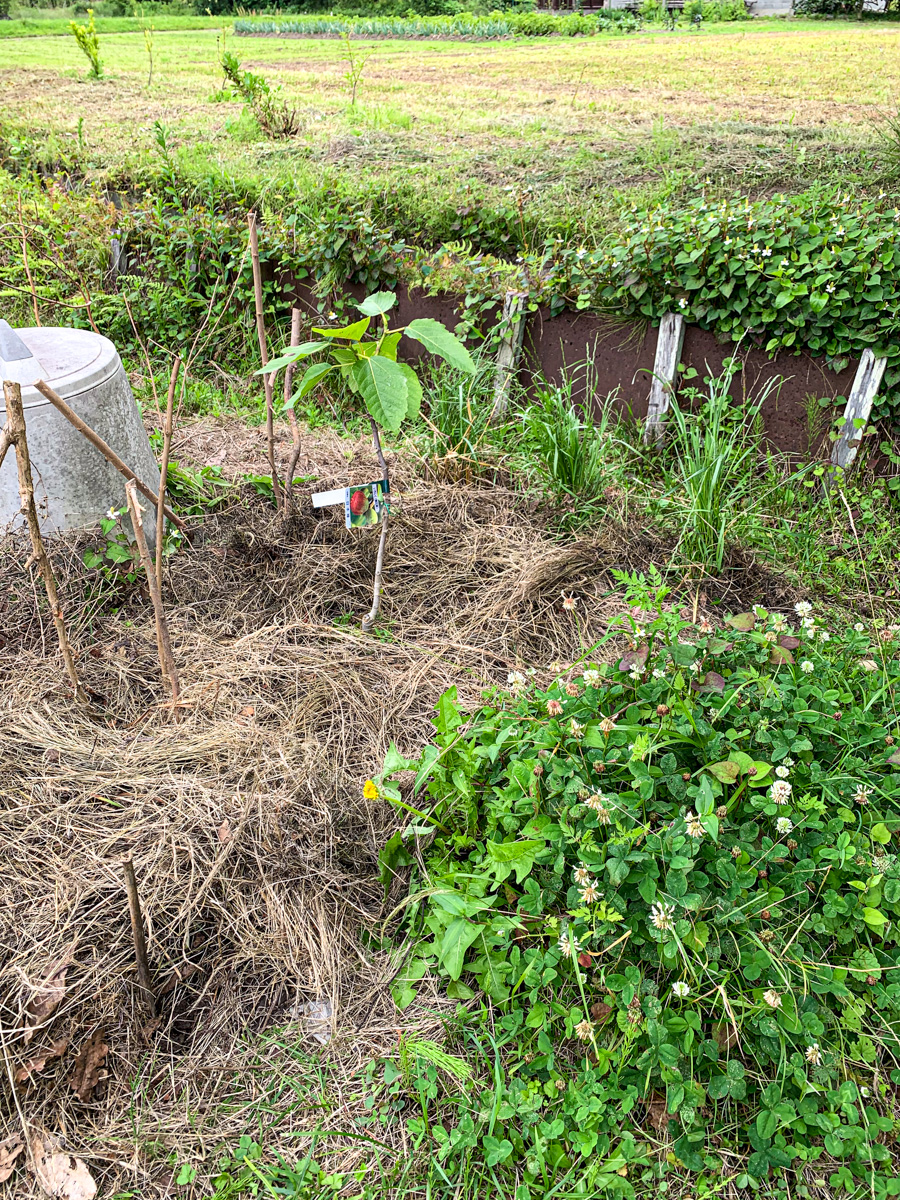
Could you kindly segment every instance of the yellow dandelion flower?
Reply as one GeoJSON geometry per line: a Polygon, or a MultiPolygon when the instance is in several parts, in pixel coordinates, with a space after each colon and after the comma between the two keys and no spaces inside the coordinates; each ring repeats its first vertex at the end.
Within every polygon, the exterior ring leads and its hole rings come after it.
{"type": "Polygon", "coordinates": [[[379,791],[375,783],[370,779],[365,782],[363,789],[364,798],[368,800],[376,800],[379,796],[379,791]]]}

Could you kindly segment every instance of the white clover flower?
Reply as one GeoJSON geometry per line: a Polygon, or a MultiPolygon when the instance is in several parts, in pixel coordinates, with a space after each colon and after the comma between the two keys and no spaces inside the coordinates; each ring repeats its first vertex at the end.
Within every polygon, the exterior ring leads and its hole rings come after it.
{"type": "Polygon", "coordinates": [[[690,986],[686,981],[677,981],[673,983],[671,988],[672,994],[678,998],[683,999],[689,996],[691,991],[690,986]]]}
{"type": "Polygon", "coordinates": [[[572,736],[577,737],[584,733],[584,725],[573,719],[570,722],[570,729],[572,736]]]}
{"type": "Polygon", "coordinates": [[[616,721],[610,717],[603,717],[599,722],[598,727],[600,731],[606,735],[610,734],[616,727],[616,721]]]}
{"type": "Polygon", "coordinates": [[[874,672],[879,669],[876,661],[872,659],[860,659],[859,664],[860,668],[868,672],[874,672]]]}
{"type": "Polygon", "coordinates": [[[812,604],[807,601],[800,601],[794,604],[794,612],[802,618],[809,616],[812,612],[812,604]]]}
{"type": "Polygon", "coordinates": [[[699,660],[696,660],[690,664],[690,668],[691,672],[695,674],[699,674],[702,668],[702,665],[699,660]]]}
{"type": "Polygon", "coordinates": [[[785,817],[779,817],[776,822],[776,829],[779,835],[787,835],[793,830],[793,824],[789,818],[785,817]]]}
{"type": "Polygon", "coordinates": [[[801,621],[801,628],[807,633],[813,635],[816,628],[816,619],[813,617],[804,617],[801,621]]]}
{"type": "Polygon", "coordinates": [[[815,635],[820,642],[824,643],[830,641],[830,633],[826,628],[822,627],[815,630],[815,635]]]}
{"type": "Polygon", "coordinates": [[[784,632],[787,627],[787,618],[782,614],[773,614],[772,619],[772,627],[778,632],[784,632]]]}
{"type": "Polygon", "coordinates": [[[813,674],[815,667],[811,660],[803,660],[800,665],[800,670],[805,674],[813,674]]]}
{"type": "Polygon", "coordinates": [[[666,903],[665,901],[658,901],[651,906],[650,915],[650,919],[653,926],[660,931],[665,931],[671,928],[673,923],[674,905],[666,903]]]}
{"type": "Polygon", "coordinates": [[[860,633],[864,632],[865,627],[864,622],[858,621],[854,624],[853,628],[855,632],[860,633]]]}
{"type": "Polygon", "coordinates": [[[652,678],[656,680],[660,680],[665,679],[666,675],[662,669],[658,668],[654,668],[652,671],[652,678]]]}
{"type": "Polygon", "coordinates": [[[584,886],[591,882],[592,877],[589,869],[582,864],[572,872],[575,883],[579,886],[584,886]]]}
{"type": "Polygon", "coordinates": [[[763,636],[765,641],[768,643],[774,643],[777,641],[778,635],[777,631],[773,629],[765,632],[763,636]]]}
{"type": "Polygon", "coordinates": [[[583,904],[592,904],[597,902],[600,898],[600,890],[595,881],[592,881],[579,890],[579,895],[583,904]]]}
{"type": "Polygon", "coordinates": [[[873,789],[862,784],[858,784],[856,788],[854,795],[855,802],[861,805],[867,804],[872,793],[873,789]]]}
{"type": "Polygon", "coordinates": [[[776,1010],[782,1007],[782,997],[772,988],[770,988],[764,993],[763,998],[764,1002],[771,1008],[776,1010]]]}
{"type": "Polygon", "coordinates": [[[583,673],[583,680],[586,685],[594,687],[600,686],[601,678],[601,674],[599,670],[594,668],[588,668],[583,673]]]}
{"type": "Polygon", "coordinates": [[[576,607],[577,601],[574,596],[566,596],[565,592],[560,592],[563,599],[562,607],[565,611],[574,611],[576,607]]]}
{"type": "Polygon", "coordinates": [[[789,757],[788,757],[783,760],[783,765],[788,768],[792,768],[795,764],[795,760],[789,757]]]}
{"type": "Polygon", "coordinates": [[[590,1020],[584,1019],[576,1025],[574,1031],[579,1040],[587,1042],[593,1038],[594,1026],[590,1020]]]}
{"type": "Polygon", "coordinates": [[[549,717],[557,717],[561,715],[563,711],[563,707],[560,701],[553,699],[547,701],[546,707],[549,717]]]}
{"type": "Polygon", "coordinates": [[[785,765],[781,764],[775,768],[775,774],[780,779],[786,779],[789,775],[789,768],[785,765]]]}
{"type": "Polygon", "coordinates": [[[558,946],[564,957],[573,957],[578,954],[581,948],[576,938],[570,936],[564,931],[560,936],[558,940],[558,946]]]}
{"type": "Polygon", "coordinates": [[[593,794],[585,800],[586,806],[592,809],[597,815],[598,823],[602,825],[608,825],[610,822],[610,814],[605,802],[606,798],[598,794],[593,794]]]}
{"type": "Polygon", "coordinates": [[[705,832],[699,817],[689,810],[685,815],[685,820],[687,828],[686,831],[689,836],[694,839],[698,839],[703,837],[705,832]]]}
{"type": "Polygon", "coordinates": [[[806,1061],[810,1064],[816,1066],[820,1064],[821,1060],[821,1052],[818,1043],[814,1043],[807,1047],[805,1054],[806,1061]]]}
{"type": "Polygon", "coordinates": [[[525,687],[527,681],[525,676],[522,672],[514,671],[508,674],[507,680],[508,686],[514,690],[520,690],[525,687]]]}
{"type": "Polygon", "coordinates": [[[776,805],[783,805],[788,803],[792,792],[792,786],[787,780],[779,779],[773,783],[769,789],[769,797],[776,805]]]}

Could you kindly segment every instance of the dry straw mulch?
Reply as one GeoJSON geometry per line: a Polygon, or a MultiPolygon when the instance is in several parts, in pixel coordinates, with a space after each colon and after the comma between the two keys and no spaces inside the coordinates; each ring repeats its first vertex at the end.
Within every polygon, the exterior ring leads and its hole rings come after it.
{"type": "MultiPolygon", "coordinates": [[[[464,705],[520,665],[552,670],[603,633],[622,603],[612,590],[610,566],[642,566],[659,550],[646,536],[629,536],[614,521],[601,533],[560,543],[509,489],[423,483],[402,458],[392,466],[401,502],[390,531],[381,636],[365,639],[355,631],[370,602],[376,536],[346,532],[335,510],[282,527],[253,496],[203,524],[194,545],[170,561],[165,595],[184,702],[175,721],[160,683],[149,602],[137,586],[102,602],[98,580],[80,566],[84,535],[55,544],[54,559],[86,682],[99,714],[79,712],[69,695],[20,540],[9,538],[0,552],[2,611],[0,755],[0,1025],[2,1036],[0,1147],[27,1125],[83,1159],[107,1196],[128,1188],[145,1199],[174,1195],[172,1163],[204,1156],[263,1125],[266,1144],[297,1160],[307,1144],[296,1132],[349,1130],[366,1094],[358,1074],[373,1057],[396,1050],[399,1020],[388,989],[401,957],[381,935],[391,905],[376,877],[378,850],[399,820],[391,809],[362,799],[362,783],[378,766],[391,740],[411,755],[429,738],[429,717],[441,692],[455,683],[464,705]],[[159,1010],[155,1018],[138,991],[121,862],[135,860],[159,1010]],[[309,1001],[331,1004],[331,1038],[323,1049],[302,1008],[309,1001]],[[579,598],[576,619],[561,609],[562,590],[579,598]]],[[[435,995],[404,1013],[402,1027],[440,1037],[441,1017],[455,1007],[435,995]]],[[[315,463],[318,489],[346,478],[345,457],[326,444],[315,463]]],[[[327,1150],[345,1167],[366,1155],[366,1144],[331,1138],[327,1150]]],[[[7,1185],[17,1197],[39,1193],[22,1154],[7,1185]]],[[[404,1153],[405,1122],[377,1133],[404,1153]]]]}

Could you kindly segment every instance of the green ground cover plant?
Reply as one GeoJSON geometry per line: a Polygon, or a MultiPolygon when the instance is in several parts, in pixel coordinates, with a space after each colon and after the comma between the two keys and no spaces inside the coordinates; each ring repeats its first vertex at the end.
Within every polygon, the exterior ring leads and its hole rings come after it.
{"type": "MultiPolygon", "coordinates": [[[[720,628],[690,624],[668,606],[661,578],[620,575],[632,611],[608,637],[625,636],[627,647],[614,665],[597,661],[598,647],[588,649],[547,688],[523,669],[475,712],[461,713],[452,690],[438,704],[434,741],[412,762],[393,749],[365,792],[394,802],[402,822],[380,856],[386,888],[409,874],[409,896],[394,912],[415,947],[394,992],[403,1008],[429,973],[477,1019],[476,996],[492,1007],[493,1067],[487,1082],[457,1088],[454,1104],[441,1104],[420,1087],[423,1119],[410,1123],[433,1139],[441,1171],[453,1178],[474,1162],[494,1171],[497,1187],[524,1200],[564,1184],[574,1193],[634,1195],[630,1182],[660,1132],[672,1136],[675,1158],[698,1177],[697,1189],[758,1186],[771,1173],[813,1165],[834,1191],[883,1197],[900,1193],[889,1164],[897,1058],[899,869],[897,864],[896,627],[860,622],[836,629],[801,601],[787,614],[756,609],[726,619],[720,628]]],[[[564,601],[578,622],[578,599],[564,601]]]]}
{"type": "Polygon", "coordinates": [[[324,35],[341,36],[349,34],[355,37],[486,39],[518,37],[571,37],[592,35],[601,32],[631,32],[642,27],[630,12],[614,10],[597,16],[575,12],[564,14],[549,12],[493,12],[487,15],[467,13],[414,17],[341,17],[314,15],[284,19],[237,19],[234,24],[234,32],[239,35],[298,36],[324,35]]]}

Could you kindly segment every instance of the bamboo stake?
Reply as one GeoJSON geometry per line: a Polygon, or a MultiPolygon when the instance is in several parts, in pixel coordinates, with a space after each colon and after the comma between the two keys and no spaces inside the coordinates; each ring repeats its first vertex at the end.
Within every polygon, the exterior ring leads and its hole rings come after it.
{"type": "MultiPolygon", "coordinates": [[[[61,397],[41,379],[33,385],[101,454],[128,480],[134,482],[139,491],[156,506],[160,503],[157,494],[138,478],[134,472],[70,407],[61,397]]],[[[183,532],[187,533],[186,523],[167,506],[163,506],[163,511],[166,517],[183,532]]]]}
{"type": "Polygon", "coordinates": [[[179,681],[170,642],[166,620],[143,526],[142,516],[143,510],[138,502],[136,484],[135,480],[129,480],[125,489],[127,502],[133,525],[139,553],[146,577],[154,610],[158,654],[162,675],[167,681],[172,693],[173,704],[178,701],[180,692],[179,681]]]}
{"type": "MultiPolygon", "coordinates": [[[[301,451],[301,442],[299,428],[294,408],[290,403],[294,371],[294,367],[292,363],[286,368],[284,382],[284,403],[288,413],[293,445],[292,453],[287,470],[284,493],[284,515],[289,516],[293,509],[293,477],[301,451]]],[[[300,344],[300,328],[301,312],[295,306],[292,310],[291,325],[290,346],[294,347],[300,344]]]]}
{"type": "Polygon", "coordinates": [[[79,680],[72,651],[68,640],[54,575],[43,542],[34,499],[34,488],[26,436],[26,425],[19,383],[5,381],[3,387],[6,411],[6,423],[0,443],[0,464],[11,444],[15,447],[17,463],[19,491],[32,545],[32,560],[39,565],[43,578],[48,602],[56,630],[67,674],[80,704],[88,706],[89,700],[79,680]]]}
{"type": "Polygon", "coordinates": [[[133,862],[129,857],[122,862],[132,930],[139,985],[155,1009],[156,999],[152,985],[145,938],[143,921],[133,862]]]}
{"type": "MultiPolygon", "coordinates": [[[[386,511],[383,520],[376,561],[373,601],[372,608],[363,620],[361,626],[362,632],[367,633],[371,631],[377,619],[380,607],[382,574],[388,519],[386,511]]],[[[381,446],[378,428],[374,419],[370,417],[370,421],[375,451],[382,471],[382,476],[387,482],[388,478],[388,470],[381,446]]]]}
{"type": "MultiPolygon", "coordinates": [[[[267,340],[265,326],[256,214],[252,211],[248,216],[249,236],[254,286],[256,326],[262,366],[266,366],[268,362],[267,340]]],[[[270,467],[274,496],[277,508],[281,508],[281,486],[276,471],[275,456],[273,397],[273,380],[271,374],[265,374],[263,378],[266,409],[266,420],[268,459],[270,467]]]]}
{"type": "Polygon", "coordinates": [[[166,481],[173,430],[173,411],[174,397],[181,360],[180,356],[176,355],[170,376],[163,433],[163,446],[160,470],[160,483],[156,514],[155,565],[157,588],[161,595],[162,589],[163,538],[164,533],[166,481]]]}

